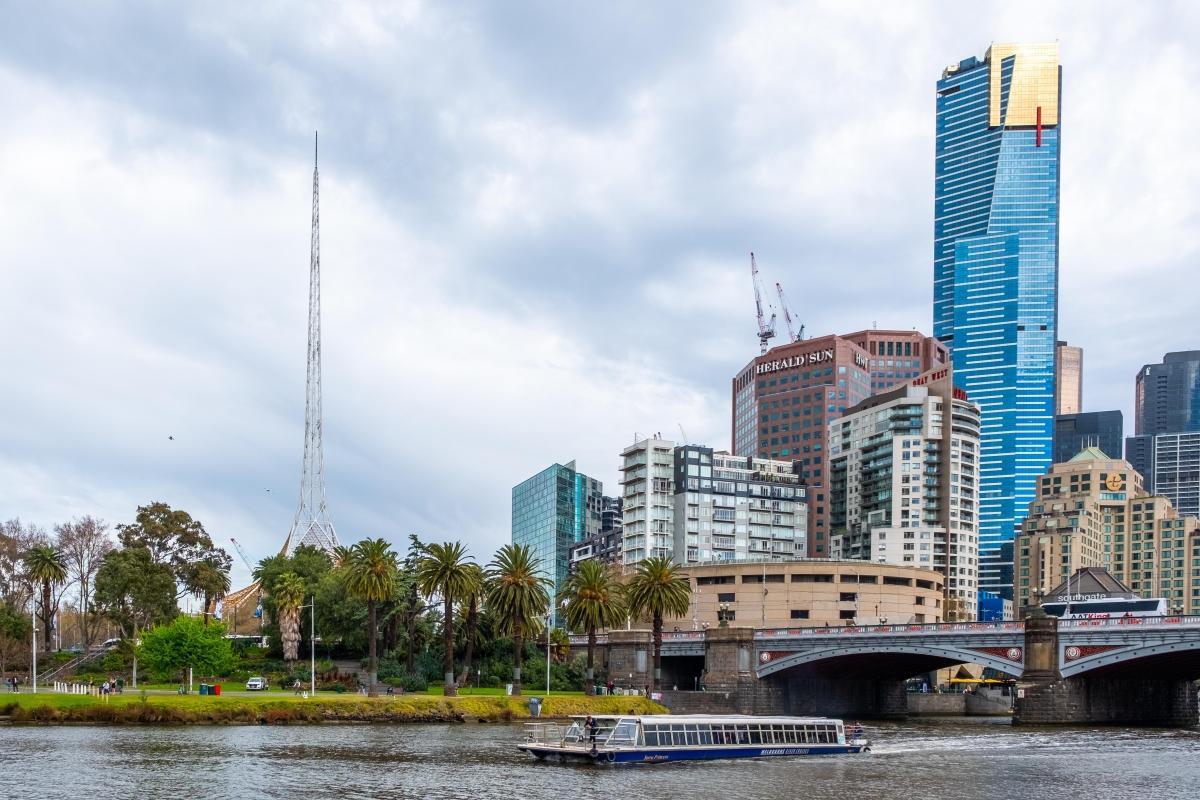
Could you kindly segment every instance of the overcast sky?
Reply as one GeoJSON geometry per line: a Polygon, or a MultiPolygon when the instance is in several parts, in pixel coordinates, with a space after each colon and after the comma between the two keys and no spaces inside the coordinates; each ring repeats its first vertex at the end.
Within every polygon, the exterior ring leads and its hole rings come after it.
{"type": "Polygon", "coordinates": [[[325,438],[329,509],[343,542],[380,535],[402,545],[408,533],[465,540],[482,563],[509,537],[511,486],[552,463],[572,460],[616,494],[618,453],[639,431],[729,447],[729,379],[758,351],[747,252],[755,249],[766,281],[781,280],[811,336],[878,326],[931,330],[934,85],[944,65],[984,52],[991,41],[1059,40],[1064,68],[1060,336],[1085,348],[1085,410],[1131,409],[1135,371],[1170,350],[1195,348],[1200,106],[1200,3],[1012,3],[996,3],[312,3],[0,3],[0,354],[0,515],[48,525],[85,513],[127,523],[138,505],[161,499],[200,518],[219,545],[238,537],[254,561],[278,549],[296,511],[303,433],[312,131],[321,130],[325,438]]]}

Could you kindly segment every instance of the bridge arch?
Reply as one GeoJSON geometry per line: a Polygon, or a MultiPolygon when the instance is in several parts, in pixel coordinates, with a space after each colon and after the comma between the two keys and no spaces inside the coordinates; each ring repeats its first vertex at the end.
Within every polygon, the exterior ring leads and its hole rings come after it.
{"type": "Polygon", "coordinates": [[[966,663],[978,663],[1014,677],[1020,677],[1023,671],[1023,665],[994,655],[964,648],[906,643],[882,643],[856,644],[848,643],[775,656],[764,662],[761,658],[757,669],[758,678],[762,678],[798,667],[817,664],[821,662],[856,656],[871,656],[892,654],[910,656],[920,656],[941,660],[947,665],[966,663]]]}
{"type": "MultiPolygon", "coordinates": [[[[1116,674],[1128,671],[1143,673],[1147,676],[1189,679],[1200,678],[1200,640],[1175,640],[1130,647],[1118,647],[1062,664],[1060,671],[1063,678],[1093,675],[1116,674]]],[[[1072,647],[1063,647],[1063,654],[1069,658],[1072,647]]]]}

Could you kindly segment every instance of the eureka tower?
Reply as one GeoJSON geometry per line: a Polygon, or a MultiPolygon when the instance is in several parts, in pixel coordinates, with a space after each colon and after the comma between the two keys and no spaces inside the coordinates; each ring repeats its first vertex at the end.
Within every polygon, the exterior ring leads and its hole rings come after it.
{"type": "Polygon", "coordinates": [[[1047,44],[993,44],[982,60],[972,57],[946,68],[937,84],[934,232],[933,335],[950,348],[956,381],[981,408],[979,508],[979,589],[1012,597],[1012,542],[1035,492],[1037,478],[1052,464],[1055,405],[1055,347],[1057,332],[1061,78],[1057,43],[1047,44]]]}

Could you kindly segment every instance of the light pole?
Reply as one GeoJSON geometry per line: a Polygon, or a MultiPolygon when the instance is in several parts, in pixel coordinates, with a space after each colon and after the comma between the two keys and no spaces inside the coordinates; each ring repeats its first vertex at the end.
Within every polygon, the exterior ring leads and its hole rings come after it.
{"type": "Polygon", "coordinates": [[[718,626],[722,628],[728,627],[728,620],[729,604],[724,602],[719,604],[718,612],[718,626]]]}
{"type": "Polygon", "coordinates": [[[553,604],[547,609],[546,622],[546,696],[548,697],[550,693],[550,671],[551,649],[551,626],[553,611],[553,604]]]}
{"type": "Polygon", "coordinates": [[[31,614],[32,626],[32,691],[35,695],[37,691],[37,624],[36,601],[31,601],[33,610],[31,614]]]}
{"type": "Polygon", "coordinates": [[[315,643],[316,639],[315,622],[315,594],[310,599],[310,603],[299,608],[310,608],[310,691],[314,699],[316,695],[315,672],[315,643]]]}

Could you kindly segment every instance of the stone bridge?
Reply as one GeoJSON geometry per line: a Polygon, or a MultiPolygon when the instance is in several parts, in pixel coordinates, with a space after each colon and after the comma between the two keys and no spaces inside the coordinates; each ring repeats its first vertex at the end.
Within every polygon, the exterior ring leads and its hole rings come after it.
{"type": "MultiPolygon", "coordinates": [[[[1197,717],[1196,679],[1200,679],[1200,616],[1161,617],[1062,621],[1050,618],[1021,621],[811,628],[729,628],[664,632],[662,686],[668,689],[664,698],[677,710],[737,711],[743,713],[819,713],[844,716],[903,716],[907,710],[906,679],[959,663],[978,663],[1019,680],[1014,720],[1023,724],[1103,722],[1196,725],[1197,717]]],[[[617,686],[640,688],[650,683],[650,632],[628,630],[598,636],[600,670],[617,686]]],[[[586,637],[572,637],[572,648],[586,649],[586,637]]]]}

